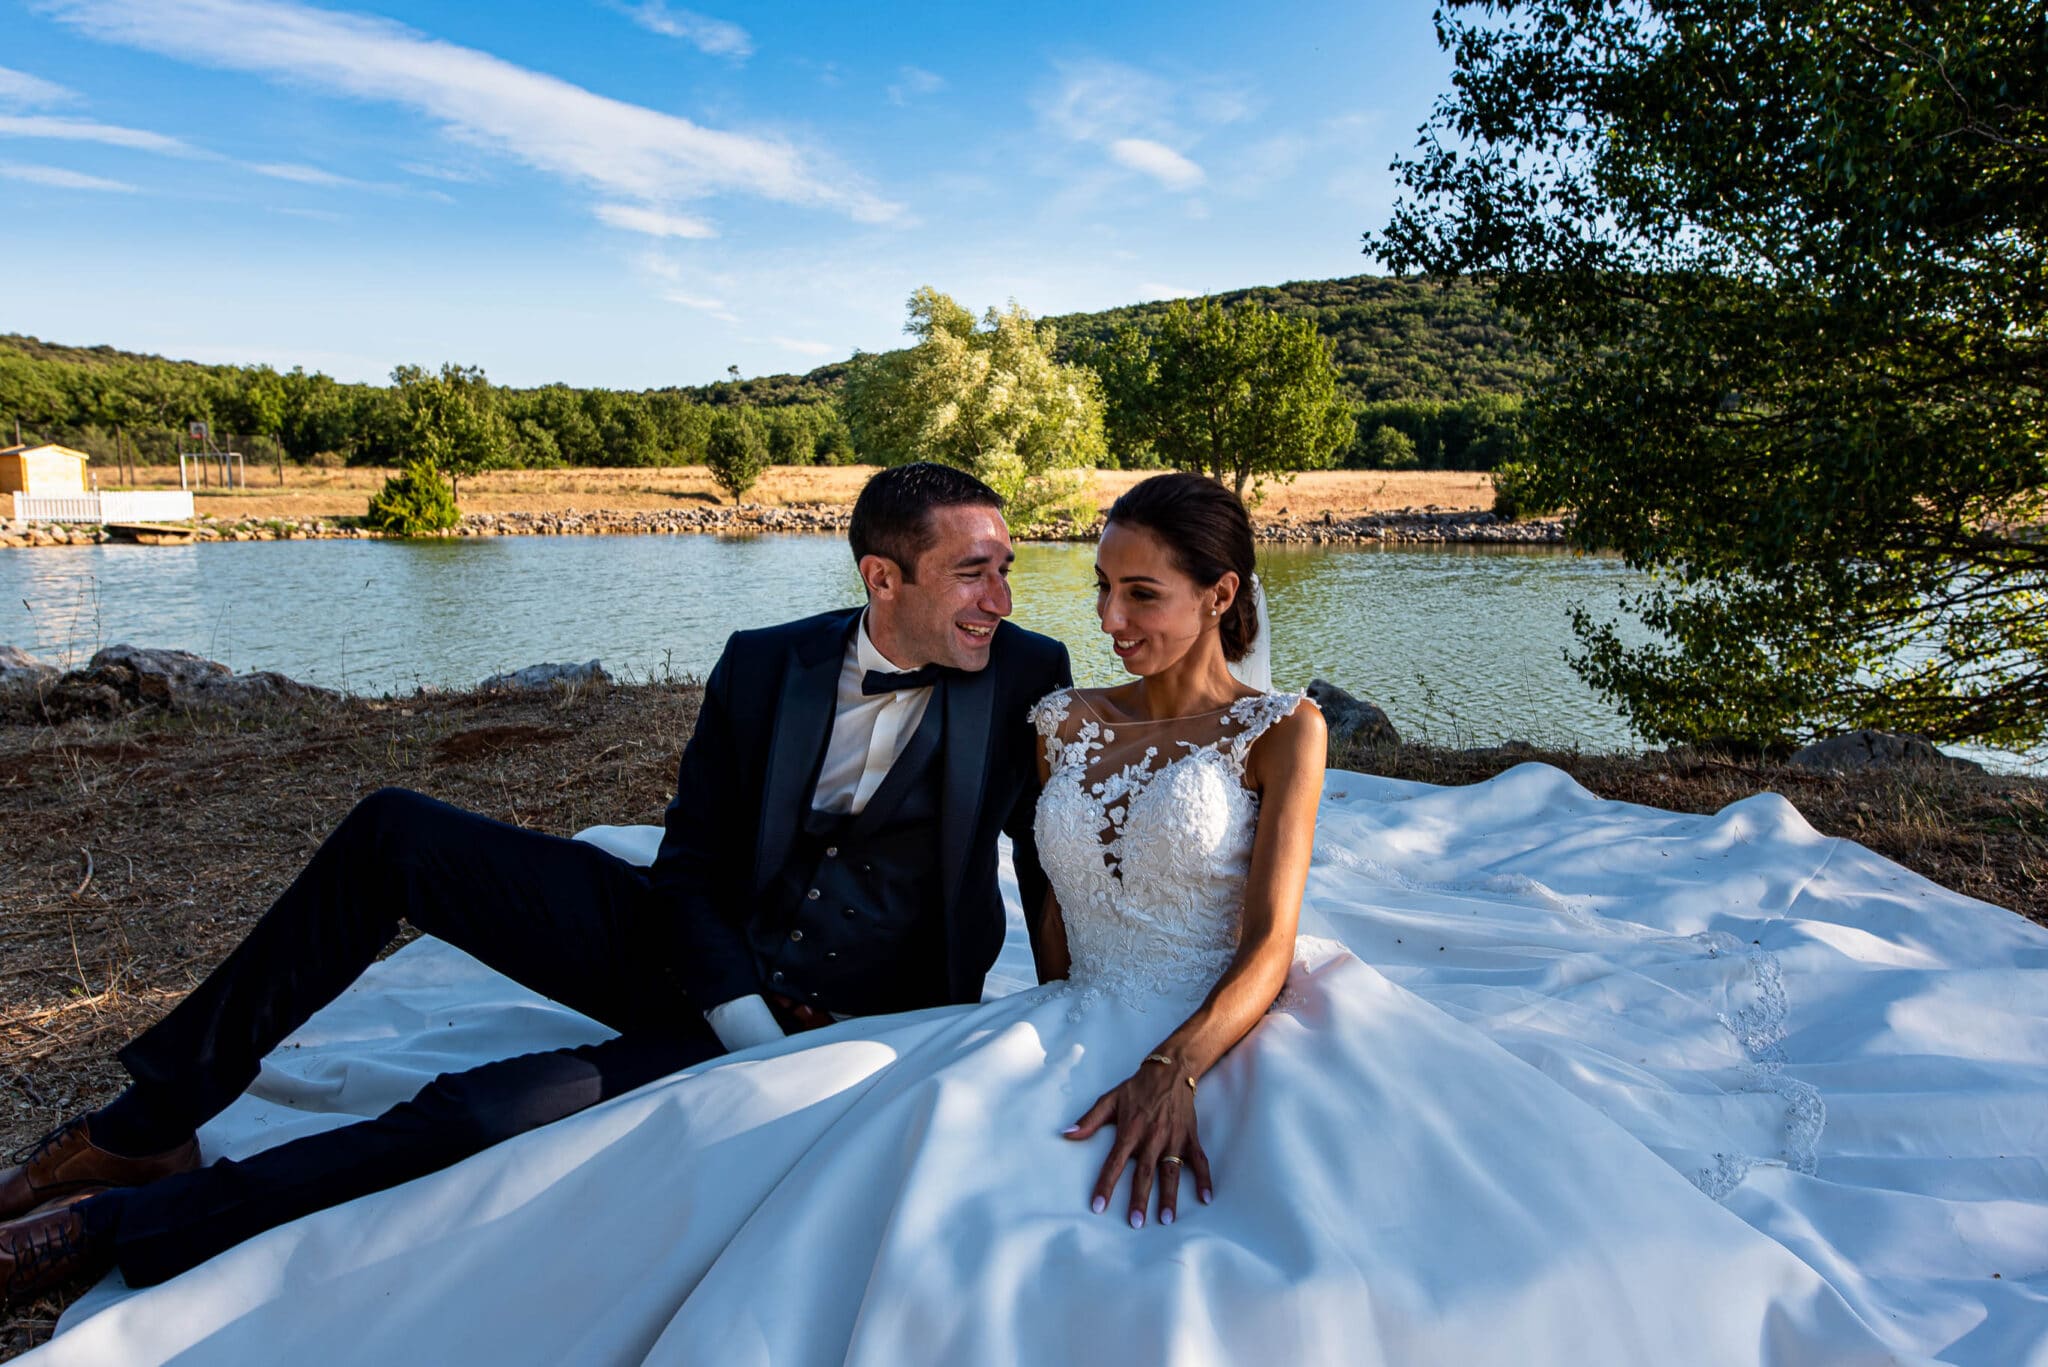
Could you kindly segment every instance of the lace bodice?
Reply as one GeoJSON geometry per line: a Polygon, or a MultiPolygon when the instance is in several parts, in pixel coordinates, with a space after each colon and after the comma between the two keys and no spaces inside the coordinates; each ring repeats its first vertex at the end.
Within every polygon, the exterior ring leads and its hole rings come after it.
{"type": "Polygon", "coordinates": [[[1257,737],[1302,702],[1301,694],[1259,694],[1203,716],[1148,722],[1113,722],[1096,713],[1085,696],[1070,689],[1050,694],[1034,707],[1031,717],[1044,743],[1051,773],[1037,803],[1035,832],[1039,856],[1060,903],[1071,961],[1070,980],[1076,987],[1105,990],[1136,1004],[1163,997],[1185,1000],[1202,997],[1222,975],[1236,951],[1259,799],[1244,783],[1246,764],[1257,737]]]}

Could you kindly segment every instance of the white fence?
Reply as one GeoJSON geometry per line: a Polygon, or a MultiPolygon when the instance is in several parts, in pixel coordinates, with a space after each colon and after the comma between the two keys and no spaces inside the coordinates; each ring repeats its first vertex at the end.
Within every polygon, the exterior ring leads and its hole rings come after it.
{"type": "Polygon", "coordinates": [[[15,520],[78,523],[185,521],[194,518],[193,495],[188,491],[116,491],[58,496],[31,496],[20,493],[13,494],[15,520]]]}

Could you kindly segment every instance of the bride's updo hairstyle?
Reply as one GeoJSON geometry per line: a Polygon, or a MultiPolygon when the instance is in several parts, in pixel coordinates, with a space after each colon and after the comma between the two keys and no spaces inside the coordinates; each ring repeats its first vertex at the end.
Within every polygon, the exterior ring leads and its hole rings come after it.
{"type": "Polygon", "coordinates": [[[1106,522],[1150,531],[1167,546],[1178,569],[1203,587],[1214,586],[1226,572],[1235,572],[1240,582],[1235,596],[1219,620],[1220,644],[1227,662],[1243,660],[1257,636],[1257,611],[1252,589],[1256,551],[1251,524],[1244,505],[1236,495],[1212,479],[1191,473],[1170,473],[1147,478],[1120,496],[1108,511],[1106,522]]]}

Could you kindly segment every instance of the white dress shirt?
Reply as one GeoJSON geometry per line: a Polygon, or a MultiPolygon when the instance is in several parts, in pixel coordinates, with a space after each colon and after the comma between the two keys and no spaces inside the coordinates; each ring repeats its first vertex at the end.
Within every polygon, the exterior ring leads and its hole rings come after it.
{"type": "MultiPolygon", "coordinates": [[[[813,809],[840,814],[858,814],[864,809],[921,723],[933,691],[931,687],[906,688],[872,695],[862,693],[863,678],[870,669],[888,673],[910,672],[887,658],[870,639],[864,614],[846,651],[839,676],[834,721],[812,800],[813,809]]],[[[783,1032],[763,996],[751,995],[723,1003],[706,1012],[706,1019],[729,1052],[783,1037],[783,1032]]]]}

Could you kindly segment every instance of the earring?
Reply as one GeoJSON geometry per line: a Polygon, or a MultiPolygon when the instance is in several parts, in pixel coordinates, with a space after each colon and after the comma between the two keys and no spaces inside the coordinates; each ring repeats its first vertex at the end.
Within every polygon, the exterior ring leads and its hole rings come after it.
{"type": "Polygon", "coordinates": [[[1209,615],[1214,618],[1219,615],[1219,610],[1212,608],[1209,615]]]}

